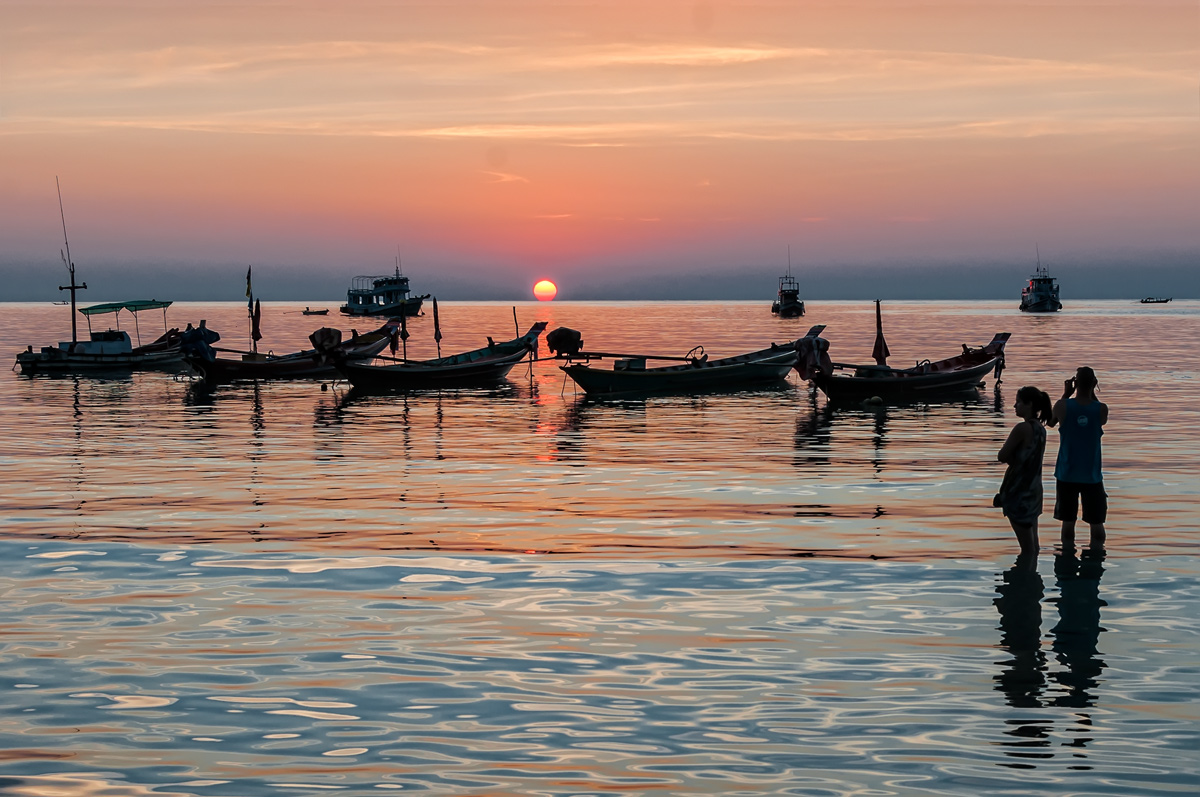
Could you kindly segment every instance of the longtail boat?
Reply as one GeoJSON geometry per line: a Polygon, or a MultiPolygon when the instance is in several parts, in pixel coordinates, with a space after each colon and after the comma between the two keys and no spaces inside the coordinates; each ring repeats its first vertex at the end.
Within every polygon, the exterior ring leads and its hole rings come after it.
{"type": "Polygon", "coordinates": [[[533,324],[527,333],[511,340],[497,343],[489,338],[488,345],[472,350],[426,360],[414,360],[380,357],[378,364],[363,364],[335,358],[335,367],[355,388],[367,391],[404,391],[459,387],[485,386],[503,380],[515,365],[537,350],[539,338],[548,323],[541,321],[533,324]]]}
{"type": "MultiPolygon", "coordinates": [[[[210,356],[208,351],[198,350],[186,354],[183,360],[207,382],[222,383],[243,380],[319,379],[338,377],[335,361],[361,362],[378,356],[395,338],[400,328],[399,319],[391,319],[378,329],[343,340],[340,330],[324,327],[308,336],[315,348],[282,355],[241,352],[239,358],[210,356]]],[[[212,353],[229,351],[213,348],[212,353]]]]}
{"type": "Polygon", "coordinates": [[[784,344],[772,344],[769,348],[729,357],[710,360],[699,346],[683,357],[670,357],[654,355],[630,355],[578,352],[571,355],[572,359],[581,358],[584,362],[574,362],[559,367],[590,396],[632,396],[686,393],[696,391],[735,390],[783,382],[796,363],[795,341],[784,344]],[[614,358],[613,368],[595,368],[590,360],[614,358]],[[681,364],[647,367],[647,361],[665,361],[676,360],[681,364]]]}

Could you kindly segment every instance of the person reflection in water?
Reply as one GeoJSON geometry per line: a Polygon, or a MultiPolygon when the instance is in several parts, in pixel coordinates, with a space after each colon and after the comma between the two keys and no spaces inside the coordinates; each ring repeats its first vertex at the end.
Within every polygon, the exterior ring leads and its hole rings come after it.
{"type": "Polygon", "coordinates": [[[1046,441],[1045,423],[1053,417],[1049,395],[1035,387],[1025,386],[1017,392],[1013,411],[1022,421],[1014,426],[997,456],[999,461],[1008,465],[995,505],[1002,507],[1018,540],[1022,555],[1036,555],[1038,551],[1038,519],[1042,512],[1043,497],[1042,466],[1046,441]]]}
{"type": "MultiPolygon", "coordinates": [[[[1102,552],[1091,551],[1079,559],[1069,550],[1055,556],[1058,620],[1051,630],[1054,671],[1043,647],[1041,634],[1044,582],[1036,567],[1037,557],[1023,553],[1000,577],[994,602],[999,612],[1000,648],[1010,655],[994,678],[996,690],[1004,694],[1009,707],[1040,710],[1011,720],[1005,734],[1014,739],[1003,744],[1014,749],[1007,755],[1022,759],[1044,759],[1053,757],[1055,722],[1063,717],[1058,713],[1041,711],[1058,707],[1076,709],[1063,731],[1072,737],[1059,743],[1058,747],[1083,748],[1092,740],[1090,715],[1078,710],[1093,707],[1104,664],[1098,654],[1101,607],[1106,605],[1098,593],[1104,558],[1102,552]]],[[[1028,767],[1028,762],[1012,766],[1028,767]]]]}

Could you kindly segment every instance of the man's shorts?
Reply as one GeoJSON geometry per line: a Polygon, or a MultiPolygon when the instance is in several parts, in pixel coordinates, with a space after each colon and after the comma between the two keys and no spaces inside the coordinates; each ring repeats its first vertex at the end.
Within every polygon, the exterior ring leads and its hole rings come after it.
{"type": "Polygon", "coordinates": [[[1096,483],[1085,483],[1056,481],[1056,498],[1053,518],[1062,521],[1076,521],[1080,503],[1082,503],[1082,520],[1086,523],[1105,523],[1107,515],[1107,496],[1102,482],[1096,483]]]}

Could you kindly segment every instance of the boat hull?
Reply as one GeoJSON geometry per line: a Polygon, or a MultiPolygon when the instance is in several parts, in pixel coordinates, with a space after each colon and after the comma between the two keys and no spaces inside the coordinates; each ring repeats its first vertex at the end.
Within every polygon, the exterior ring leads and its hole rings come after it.
{"type": "Polygon", "coordinates": [[[1060,301],[1052,297],[1046,297],[1027,300],[1023,299],[1020,305],[1020,310],[1024,312],[1032,312],[1039,313],[1056,312],[1062,309],[1062,305],[1060,301]]]}
{"type": "Polygon", "coordinates": [[[393,317],[403,315],[411,317],[421,314],[423,301],[428,295],[408,299],[404,301],[385,305],[369,305],[365,306],[348,304],[342,305],[339,309],[342,314],[353,316],[366,316],[371,317],[384,316],[393,317]]]}
{"type": "Polygon", "coordinates": [[[69,353],[59,348],[47,347],[37,352],[28,351],[19,353],[15,359],[23,375],[78,373],[96,373],[110,371],[147,370],[169,370],[182,367],[183,360],[177,345],[176,346],[168,350],[140,353],[136,351],[120,354],[79,354],[69,353]]]}
{"type": "Polygon", "coordinates": [[[223,383],[246,380],[336,379],[339,373],[335,365],[337,358],[353,363],[368,360],[380,354],[391,342],[391,331],[399,325],[388,323],[379,329],[340,344],[332,350],[322,352],[312,349],[280,356],[269,355],[239,359],[225,358],[207,359],[201,356],[186,355],[184,361],[206,381],[212,383],[223,383]]]}
{"type": "Polygon", "coordinates": [[[402,361],[386,364],[371,365],[340,360],[335,363],[337,370],[355,389],[370,392],[403,392],[449,388],[490,386],[504,380],[514,367],[537,349],[538,339],[547,326],[546,322],[536,322],[524,336],[502,343],[489,342],[488,346],[432,360],[416,361],[402,361]]]}
{"type": "Polygon", "coordinates": [[[686,393],[696,391],[735,390],[762,385],[777,384],[785,380],[796,363],[796,355],[793,344],[739,356],[706,362],[695,362],[684,365],[624,370],[595,368],[587,364],[572,364],[559,367],[569,376],[590,396],[636,396],[686,393]]]}

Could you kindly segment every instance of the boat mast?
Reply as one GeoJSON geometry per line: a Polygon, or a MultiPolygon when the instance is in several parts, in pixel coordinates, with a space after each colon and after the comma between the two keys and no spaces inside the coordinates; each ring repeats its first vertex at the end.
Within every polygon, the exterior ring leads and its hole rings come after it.
{"type": "Polygon", "coordinates": [[[59,286],[59,291],[70,290],[71,312],[72,344],[77,343],[76,294],[76,290],[87,289],[86,283],[76,285],[75,276],[75,268],[69,252],[69,243],[66,230],[65,219],[61,197],[61,189],[57,175],[56,178],[56,186],[60,208],[64,237],[65,255],[60,249],[60,255],[68,269],[70,277],[70,286],[59,286]]]}

